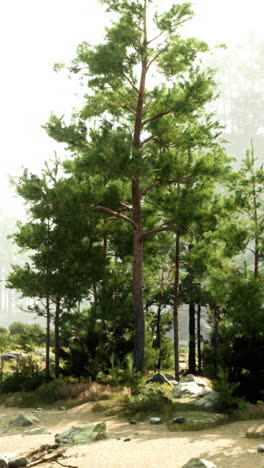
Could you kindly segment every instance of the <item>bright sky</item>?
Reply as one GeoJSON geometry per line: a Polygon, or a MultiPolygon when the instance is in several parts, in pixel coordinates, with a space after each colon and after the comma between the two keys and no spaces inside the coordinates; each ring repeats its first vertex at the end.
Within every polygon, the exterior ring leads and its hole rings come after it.
{"type": "MultiPolygon", "coordinates": [[[[61,115],[70,110],[74,102],[74,92],[72,83],[61,74],[54,74],[53,63],[61,61],[69,61],[73,56],[77,44],[84,40],[96,42],[100,40],[105,22],[102,7],[94,0],[2,0],[0,7],[0,48],[2,65],[0,95],[1,166],[0,181],[0,212],[7,216],[19,217],[21,213],[19,202],[12,189],[8,188],[8,175],[16,176],[21,174],[23,165],[33,171],[37,171],[43,166],[43,162],[51,158],[58,147],[46,134],[41,127],[48,119],[51,112],[61,115]]],[[[251,31],[263,36],[263,21],[264,5],[262,0],[243,1],[239,0],[199,0],[192,3],[197,15],[188,28],[190,33],[208,41],[221,42],[239,42],[251,31]]],[[[163,6],[171,4],[171,0],[163,0],[163,6]]],[[[62,154],[60,147],[58,152],[62,154]]]]}

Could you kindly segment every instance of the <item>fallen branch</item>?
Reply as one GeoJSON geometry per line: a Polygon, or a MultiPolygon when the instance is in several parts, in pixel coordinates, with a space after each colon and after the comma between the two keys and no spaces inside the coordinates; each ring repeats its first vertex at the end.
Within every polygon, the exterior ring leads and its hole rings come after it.
{"type": "Polygon", "coordinates": [[[78,468],[78,466],[76,465],[66,465],[62,463],[57,460],[55,460],[55,464],[56,463],[64,467],[69,468],[78,468]]]}
{"type": "Polygon", "coordinates": [[[38,459],[27,464],[27,468],[39,465],[40,464],[47,462],[57,461],[58,458],[63,457],[63,455],[65,451],[65,449],[63,449],[52,455],[48,456],[49,455],[45,456],[45,455],[38,459]]]}

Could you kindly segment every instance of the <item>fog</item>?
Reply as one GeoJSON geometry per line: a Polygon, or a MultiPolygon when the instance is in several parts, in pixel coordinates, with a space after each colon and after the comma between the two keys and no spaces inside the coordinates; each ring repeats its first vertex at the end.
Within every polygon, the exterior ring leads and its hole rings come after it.
{"type": "MultiPolygon", "coordinates": [[[[84,40],[96,43],[102,39],[105,20],[102,7],[97,4],[96,0],[24,0],[11,0],[1,4],[1,23],[0,32],[2,67],[0,92],[1,112],[1,136],[2,169],[0,174],[1,216],[1,231],[0,242],[1,290],[0,307],[3,324],[22,317],[17,308],[17,301],[12,293],[4,290],[5,275],[10,271],[10,264],[18,262],[17,251],[5,237],[14,229],[16,219],[23,219],[25,215],[23,204],[18,198],[9,183],[9,176],[18,177],[21,173],[24,166],[35,172],[39,172],[45,160],[51,159],[56,150],[63,159],[63,147],[50,139],[41,127],[48,119],[52,111],[59,115],[69,115],[79,99],[76,94],[76,84],[62,74],[54,74],[53,63],[61,61],[68,62],[73,56],[77,44],[84,40]]],[[[263,162],[264,134],[263,100],[264,68],[264,46],[263,21],[264,5],[258,0],[254,0],[249,3],[232,0],[200,0],[193,3],[195,17],[184,30],[184,34],[196,36],[209,42],[211,46],[210,65],[217,68],[216,78],[219,83],[219,98],[215,105],[215,109],[225,128],[223,135],[228,141],[226,147],[228,152],[241,160],[252,138],[258,156],[263,162]],[[226,49],[214,48],[218,43],[226,43],[226,49]]],[[[161,2],[164,9],[173,2],[169,0],[161,2]]]]}

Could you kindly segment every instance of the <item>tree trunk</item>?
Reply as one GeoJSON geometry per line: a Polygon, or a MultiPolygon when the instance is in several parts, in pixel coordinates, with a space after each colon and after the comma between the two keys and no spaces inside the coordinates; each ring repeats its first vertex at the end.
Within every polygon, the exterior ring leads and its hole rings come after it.
{"type": "Polygon", "coordinates": [[[195,304],[193,300],[190,300],[189,309],[189,359],[188,363],[189,373],[194,374],[196,373],[196,358],[195,327],[195,304]]]}
{"type": "Polygon", "coordinates": [[[202,371],[202,367],[201,348],[201,310],[201,306],[202,305],[198,304],[197,313],[197,345],[198,363],[198,374],[201,375],[202,371]]]}
{"type": "Polygon", "coordinates": [[[50,303],[49,294],[47,294],[46,299],[46,361],[45,366],[46,364],[45,371],[45,381],[48,382],[50,381],[50,303]]]}
{"type": "MultiPolygon", "coordinates": [[[[143,234],[141,214],[141,203],[140,180],[139,174],[135,173],[132,177],[132,202],[133,218],[135,225],[133,232],[133,295],[135,319],[134,354],[133,370],[137,372],[142,372],[144,363],[145,328],[144,310],[143,303],[143,281],[142,274],[143,252],[143,234]]],[[[140,159],[141,143],[142,119],[145,94],[145,87],[147,71],[147,22],[146,18],[147,14],[147,0],[144,0],[144,27],[143,48],[140,83],[138,97],[134,128],[132,157],[136,163],[140,159]]]]}
{"type": "Polygon", "coordinates": [[[159,355],[158,356],[158,361],[156,366],[156,370],[159,372],[160,372],[161,366],[161,326],[161,308],[162,310],[161,298],[158,306],[157,315],[156,338],[156,347],[158,350],[159,355]]]}
{"type": "Polygon", "coordinates": [[[59,378],[60,376],[60,322],[60,312],[61,312],[60,308],[61,306],[60,301],[60,297],[58,297],[56,301],[55,320],[55,378],[59,378]]]}
{"type": "Polygon", "coordinates": [[[144,357],[145,327],[143,299],[143,286],[142,273],[143,251],[143,235],[141,225],[141,213],[140,198],[139,179],[134,176],[132,183],[133,211],[133,218],[137,226],[137,227],[133,232],[134,236],[133,243],[133,296],[134,302],[135,324],[134,351],[134,356],[133,369],[137,372],[143,371],[144,357]]]}
{"type": "Polygon", "coordinates": [[[218,306],[215,306],[213,310],[213,324],[212,337],[211,339],[213,351],[213,357],[214,377],[217,377],[218,367],[218,363],[217,356],[219,340],[219,321],[220,319],[219,314],[219,310],[218,306]]]}
{"type": "Polygon", "coordinates": [[[179,298],[179,278],[180,244],[180,236],[178,232],[176,234],[175,257],[175,265],[174,288],[174,293],[173,312],[173,316],[174,338],[174,354],[175,376],[175,381],[179,381],[180,377],[179,372],[179,320],[178,316],[179,298]]]}

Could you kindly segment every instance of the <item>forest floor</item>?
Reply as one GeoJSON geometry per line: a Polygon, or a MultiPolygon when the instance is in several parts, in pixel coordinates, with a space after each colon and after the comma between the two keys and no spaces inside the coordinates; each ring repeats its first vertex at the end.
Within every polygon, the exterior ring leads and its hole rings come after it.
{"type": "MultiPolygon", "coordinates": [[[[218,468],[264,468],[264,454],[257,453],[257,446],[264,441],[260,439],[247,439],[244,434],[249,427],[256,426],[263,424],[264,420],[236,422],[210,429],[193,432],[169,432],[166,424],[156,425],[150,425],[149,421],[141,422],[136,425],[131,425],[123,419],[113,416],[107,416],[104,412],[96,413],[91,410],[96,403],[86,403],[65,411],[47,409],[41,413],[34,413],[40,420],[39,425],[47,427],[52,434],[44,435],[34,435],[12,434],[0,436],[0,455],[4,452],[14,453],[20,456],[41,445],[54,443],[54,435],[67,429],[74,425],[85,422],[106,421],[107,439],[84,445],[68,447],[66,453],[67,457],[60,461],[65,466],[75,466],[79,468],[180,468],[191,458],[196,457],[203,458],[214,462],[218,468]],[[131,438],[126,443],[123,438],[131,438]]],[[[30,413],[33,409],[24,409],[0,407],[0,416],[1,425],[5,424],[20,412],[30,413]]],[[[61,465],[56,462],[37,465],[43,468],[57,468],[61,465]]]]}

